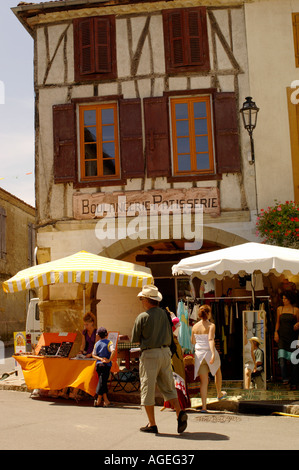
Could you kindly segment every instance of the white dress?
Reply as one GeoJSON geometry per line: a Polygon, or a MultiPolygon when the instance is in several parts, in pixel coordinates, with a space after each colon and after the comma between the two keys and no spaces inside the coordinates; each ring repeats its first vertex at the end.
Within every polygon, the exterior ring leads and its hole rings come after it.
{"type": "Polygon", "coordinates": [[[211,359],[212,355],[209,345],[209,334],[195,334],[194,336],[196,341],[195,348],[195,356],[194,375],[194,379],[197,377],[199,368],[204,358],[205,359],[212,375],[214,376],[221,365],[220,357],[217,350],[215,348],[215,357],[213,365],[209,363],[211,359]]]}

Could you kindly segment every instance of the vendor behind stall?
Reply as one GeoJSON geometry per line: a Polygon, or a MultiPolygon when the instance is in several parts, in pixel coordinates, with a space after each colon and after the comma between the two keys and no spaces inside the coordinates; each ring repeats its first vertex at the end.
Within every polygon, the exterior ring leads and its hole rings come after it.
{"type": "Polygon", "coordinates": [[[84,315],[83,319],[84,325],[84,329],[82,333],[82,340],[81,347],[79,353],[79,354],[83,354],[86,358],[91,358],[95,343],[96,343],[96,333],[97,331],[95,327],[96,319],[94,314],[90,312],[89,312],[84,315]]]}

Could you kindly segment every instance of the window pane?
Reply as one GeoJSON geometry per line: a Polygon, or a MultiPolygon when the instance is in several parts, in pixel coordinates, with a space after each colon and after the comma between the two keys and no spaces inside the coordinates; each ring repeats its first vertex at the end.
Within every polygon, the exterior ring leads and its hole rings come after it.
{"type": "Polygon", "coordinates": [[[85,126],[94,125],[96,124],[96,111],[94,110],[86,110],[88,111],[84,111],[84,124],[85,126]]]}
{"type": "Polygon", "coordinates": [[[184,154],[190,153],[190,147],[189,138],[178,138],[177,141],[177,148],[178,154],[179,154],[186,153],[184,154]]]}
{"type": "Polygon", "coordinates": [[[206,134],[208,133],[207,124],[207,120],[205,119],[197,119],[194,121],[195,125],[195,135],[206,134]]]}
{"type": "Polygon", "coordinates": [[[96,142],[96,127],[85,127],[84,132],[84,138],[85,142],[96,142]]]}
{"type": "Polygon", "coordinates": [[[207,152],[209,151],[208,142],[208,137],[206,136],[198,136],[200,137],[196,137],[196,152],[207,152]]]}
{"type": "Polygon", "coordinates": [[[197,118],[206,117],[206,103],[204,102],[195,102],[194,105],[194,117],[197,118]]]}
{"type": "Polygon", "coordinates": [[[102,146],[103,154],[103,159],[111,157],[114,158],[115,156],[115,148],[114,143],[103,143],[103,148],[102,146]]]}
{"type": "Polygon", "coordinates": [[[89,162],[85,162],[85,176],[97,176],[97,163],[96,161],[93,161],[89,162]]]}
{"type": "Polygon", "coordinates": [[[176,119],[188,119],[188,107],[187,103],[178,103],[176,104],[175,105],[175,111],[176,119]]]}
{"type": "Polygon", "coordinates": [[[191,171],[191,160],[190,155],[179,155],[178,158],[178,171],[191,171]]]}
{"type": "Polygon", "coordinates": [[[86,160],[95,159],[96,161],[97,157],[97,145],[95,144],[86,144],[85,147],[85,158],[86,160]]]}
{"type": "Polygon", "coordinates": [[[115,160],[113,159],[108,159],[103,161],[103,171],[104,175],[114,175],[116,174],[115,167],[115,160]]]}
{"type": "Polygon", "coordinates": [[[205,170],[210,168],[209,155],[207,154],[197,154],[197,170],[205,170]]]}
{"type": "Polygon", "coordinates": [[[114,140],[114,126],[112,125],[110,126],[103,126],[102,129],[102,140],[105,141],[109,141],[114,140]]]}
{"type": "Polygon", "coordinates": [[[181,136],[189,136],[189,122],[187,121],[177,121],[177,123],[176,132],[178,137],[181,136]]]}
{"type": "Polygon", "coordinates": [[[102,123],[103,125],[108,124],[114,124],[114,111],[111,107],[111,109],[102,109],[102,123]]]}

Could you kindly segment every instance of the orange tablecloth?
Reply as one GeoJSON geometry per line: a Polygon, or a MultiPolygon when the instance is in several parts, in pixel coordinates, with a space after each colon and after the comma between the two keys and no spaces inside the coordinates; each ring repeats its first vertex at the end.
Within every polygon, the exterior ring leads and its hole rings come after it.
{"type": "Polygon", "coordinates": [[[21,356],[13,356],[17,362],[21,365],[26,384],[29,389],[59,390],[68,387],[78,388],[93,396],[95,393],[98,380],[98,376],[96,372],[96,361],[88,360],[74,360],[66,358],[56,358],[21,356]]]}

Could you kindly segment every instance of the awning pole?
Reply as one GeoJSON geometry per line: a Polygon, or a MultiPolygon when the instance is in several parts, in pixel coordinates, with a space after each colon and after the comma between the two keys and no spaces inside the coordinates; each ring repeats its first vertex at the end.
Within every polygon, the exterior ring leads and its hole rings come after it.
{"type": "Polygon", "coordinates": [[[83,284],[83,316],[84,316],[86,312],[85,313],[86,305],[86,284],[83,284]]]}

